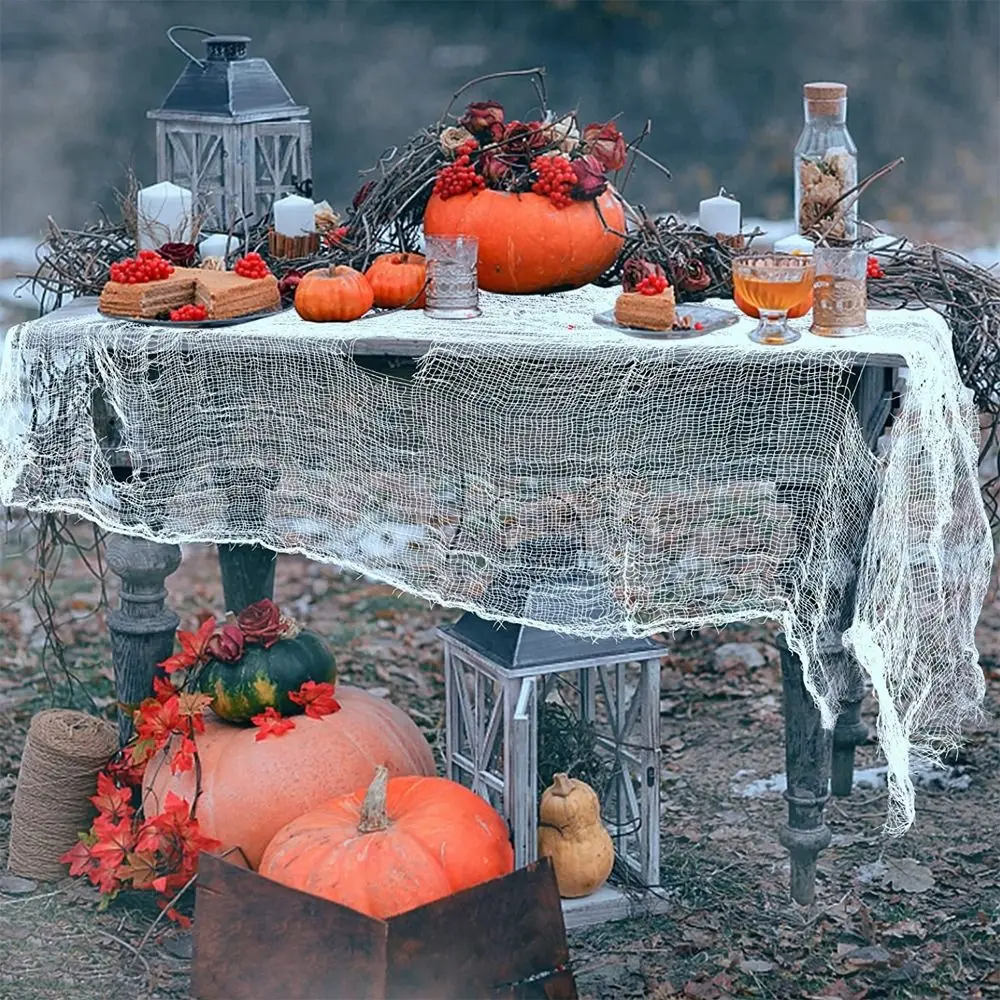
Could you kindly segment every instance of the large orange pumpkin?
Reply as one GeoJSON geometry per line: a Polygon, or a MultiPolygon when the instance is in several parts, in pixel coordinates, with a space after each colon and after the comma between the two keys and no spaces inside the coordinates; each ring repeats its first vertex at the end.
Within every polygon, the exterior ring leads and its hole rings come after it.
{"type": "Polygon", "coordinates": [[[424,213],[425,235],[469,235],[478,237],[478,287],[489,292],[528,294],[578,288],[595,280],[613,263],[623,244],[625,219],[623,207],[610,187],[595,201],[575,201],[565,208],[557,208],[544,196],[532,193],[512,193],[487,190],[444,198],[432,194],[424,213]]]}
{"type": "Polygon", "coordinates": [[[321,322],[340,321],[349,321],[360,318],[371,308],[374,300],[374,293],[364,274],[349,267],[341,265],[336,267],[313,270],[304,275],[296,287],[294,305],[297,312],[305,320],[321,322]]]}
{"type": "Polygon", "coordinates": [[[259,868],[260,874],[283,884],[324,898],[379,919],[386,919],[511,872],[515,861],[504,821],[485,800],[458,783],[442,778],[401,777],[388,780],[387,770],[380,767],[370,787],[329,801],[295,820],[278,832],[267,848],[259,868]]]}
{"type": "MultiPolygon", "coordinates": [[[[202,777],[202,792],[197,803],[197,817],[203,832],[221,841],[224,849],[240,847],[255,868],[268,842],[282,826],[333,796],[342,795],[370,782],[377,766],[385,764],[394,775],[433,775],[436,771],[430,746],[412,721],[400,708],[358,689],[338,684],[336,694],[341,710],[320,720],[301,715],[294,717],[295,729],[257,741],[258,728],[237,726],[208,716],[205,733],[196,736],[202,777]]],[[[160,811],[169,790],[191,802],[196,788],[193,772],[172,775],[163,752],[148,764],[143,787],[144,808],[148,816],[160,811]]]]}
{"type": "Polygon", "coordinates": [[[371,264],[365,274],[374,293],[374,303],[376,307],[393,309],[398,308],[423,309],[425,304],[426,260],[423,255],[415,253],[390,253],[381,255],[371,264]]]}

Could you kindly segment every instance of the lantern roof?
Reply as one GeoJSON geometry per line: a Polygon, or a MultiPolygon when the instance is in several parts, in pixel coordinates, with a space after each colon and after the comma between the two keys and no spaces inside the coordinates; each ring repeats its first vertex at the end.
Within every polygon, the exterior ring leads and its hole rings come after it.
{"type": "Polygon", "coordinates": [[[148,118],[161,120],[198,119],[212,121],[249,122],[300,118],[308,115],[308,107],[297,105],[266,59],[246,57],[250,37],[239,35],[212,35],[203,39],[207,51],[203,58],[197,58],[181,48],[189,57],[189,61],[159,109],[147,113],[148,118]]]}
{"type": "Polygon", "coordinates": [[[447,641],[463,646],[504,670],[517,675],[540,674],[605,663],[641,661],[662,657],[666,652],[664,647],[650,639],[640,638],[592,640],[514,623],[488,621],[468,611],[455,624],[442,627],[439,631],[447,641]]]}

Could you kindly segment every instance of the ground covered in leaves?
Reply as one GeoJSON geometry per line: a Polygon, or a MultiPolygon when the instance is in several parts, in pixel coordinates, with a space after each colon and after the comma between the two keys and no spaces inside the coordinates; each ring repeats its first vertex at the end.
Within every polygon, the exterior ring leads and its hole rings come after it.
{"type": "MultiPolygon", "coordinates": [[[[970,732],[950,771],[928,781],[920,792],[916,826],[900,841],[881,838],[887,795],[876,783],[827,808],[834,845],[821,857],[817,906],[807,911],[788,902],[788,858],[776,839],[785,804],[766,779],[783,771],[780,677],[771,628],[759,625],[676,637],[663,659],[661,704],[664,760],[663,865],[668,915],[610,925],[571,935],[571,952],[581,996],[622,1000],[632,997],[760,998],[1000,998],[1000,609],[993,588],[980,625],[979,645],[989,684],[985,722],[970,732]],[[746,795],[755,779],[762,792],[746,795]]],[[[125,894],[101,912],[95,890],[74,880],[37,885],[0,873],[0,997],[22,1000],[163,1000],[187,996],[191,937],[155,921],[158,910],[142,893],[125,894]]],[[[435,627],[455,614],[400,596],[385,586],[298,558],[280,558],[276,597],[296,618],[334,640],[343,679],[381,693],[406,708],[436,746],[442,727],[442,662],[435,627]]],[[[24,595],[31,576],[30,557],[8,550],[0,580],[0,872],[5,867],[11,805],[21,749],[31,714],[54,703],[110,713],[113,702],[109,648],[102,613],[93,613],[100,589],[77,558],[64,561],[54,590],[71,679],[42,658],[42,633],[24,595]]],[[[221,586],[211,547],[187,548],[181,569],[170,580],[170,602],[190,628],[199,611],[221,609],[221,586]]],[[[878,768],[874,749],[860,750],[858,768],[878,768]]]]}

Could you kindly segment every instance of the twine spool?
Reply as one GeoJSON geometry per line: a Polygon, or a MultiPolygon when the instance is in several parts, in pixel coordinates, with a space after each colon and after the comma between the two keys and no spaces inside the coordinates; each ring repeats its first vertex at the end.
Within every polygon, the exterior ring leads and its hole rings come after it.
{"type": "Polygon", "coordinates": [[[18,876],[52,881],[65,876],[68,869],[57,860],[78,841],[78,833],[90,827],[95,811],[88,798],[95,794],[97,775],[118,749],[118,731],[111,723],[74,710],[54,709],[41,712],[32,718],[24,747],[13,803],[8,868],[18,876]]]}

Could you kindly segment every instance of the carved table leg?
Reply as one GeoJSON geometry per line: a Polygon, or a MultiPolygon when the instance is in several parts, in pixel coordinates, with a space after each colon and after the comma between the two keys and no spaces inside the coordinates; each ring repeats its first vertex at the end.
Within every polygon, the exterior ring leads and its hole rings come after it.
{"type": "MultiPolygon", "coordinates": [[[[172,654],[179,616],[165,607],[165,578],[177,570],[182,558],[178,545],[157,543],[135,537],[111,535],[106,544],[107,565],[121,580],[120,607],[109,612],[108,620],[118,701],[126,705],[134,705],[152,694],[152,682],[155,666],[172,654]]],[[[123,744],[131,737],[132,728],[130,716],[118,710],[119,739],[123,744]]]]}
{"type": "Polygon", "coordinates": [[[266,598],[273,599],[276,553],[272,550],[254,545],[232,544],[221,544],[217,546],[225,601],[225,611],[237,613],[255,602],[266,598]]]}
{"type": "Polygon", "coordinates": [[[855,748],[867,742],[869,737],[868,727],[861,718],[861,707],[866,691],[864,676],[852,656],[842,649],[840,654],[844,659],[844,673],[849,677],[848,686],[832,737],[833,744],[831,776],[831,790],[833,795],[843,798],[850,795],[853,783],[855,748]]]}
{"type": "Polygon", "coordinates": [[[788,647],[782,634],[776,639],[780,650],[783,687],[787,789],[785,795],[788,805],[788,823],[780,832],[781,843],[789,850],[791,858],[791,893],[794,900],[803,905],[810,905],[815,899],[815,877],[817,856],[830,844],[831,834],[823,819],[823,809],[828,798],[831,754],[831,735],[822,726],[819,710],[805,687],[801,661],[788,647]]]}

